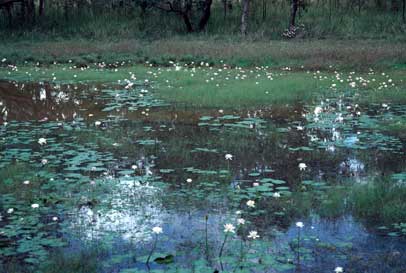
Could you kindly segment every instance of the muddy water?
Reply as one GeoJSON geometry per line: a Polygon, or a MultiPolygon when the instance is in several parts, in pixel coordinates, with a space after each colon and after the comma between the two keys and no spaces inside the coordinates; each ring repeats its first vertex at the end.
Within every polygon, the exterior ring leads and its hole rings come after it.
{"type": "Polygon", "coordinates": [[[388,236],[394,232],[388,224],[354,215],[349,205],[351,186],[370,183],[374,180],[405,171],[405,141],[375,125],[383,120],[404,115],[405,109],[400,105],[366,105],[354,106],[351,98],[323,100],[311,105],[301,102],[288,105],[246,110],[194,109],[160,101],[144,87],[127,90],[122,86],[102,84],[53,85],[46,83],[26,83],[0,82],[1,120],[0,136],[1,140],[0,161],[3,182],[1,202],[0,243],[3,249],[1,261],[5,269],[13,257],[34,270],[56,249],[61,257],[88,251],[98,263],[97,272],[141,272],[149,270],[162,270],[170,272],[212,272],[218,270],[249,272],[333,272],[338,265],[348,272],[401,272],[406,269],[404,262],[406,243],[402,236],[388,236]],[[225,244],[224,226],[227,222],[236,226],[236,232],[228,234],[225,244]],[[336,207],[328,206],[335,192],[349,191],[341,195],[336,207]],[[150,229],[157,226],[164,228],[163,233],[155,236],[150,229]],[[260,237],[254,240],[247,237],[250,231],[257,231],[260,237]],[[144,264],[157,238],[150,264],[144,264]],[[245,218],[245,225],[238,225],[237,218],[245,218]],[[255,207],[247,206],[247,200],[255,200],[255,207]],[[219,250],[224,243],[224,252],[219,258],[219,250]],[[40,138],[46,138],[46,144],[37,143],[40,138]],[[225,154],[232,154],[232,160],[225,160],[225,154]],[[304,228],[297,227],[296,222],[303,222],[304,228]]]}

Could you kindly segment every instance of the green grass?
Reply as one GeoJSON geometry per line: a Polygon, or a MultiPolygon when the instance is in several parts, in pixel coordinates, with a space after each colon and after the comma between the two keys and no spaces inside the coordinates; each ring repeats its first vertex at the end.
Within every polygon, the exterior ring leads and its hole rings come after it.
{"type": "Polygon", "coordinates": [[[379,178],[367,184],[360,184],[354,185],[350,194],[352,209],[355,215],[360,218],[371,223],[387,224],[388,225],[395,223],[406,221],[406,189],[402,184],[397,184],[392,180],[383,178],[379,178]]]}
{"type": "Polygon", "coordinates": [[[231,108],[238,106],[260,105],[270,103],[282,103],[294,100],[303,100],[311,98],[319,90],[317,82],[307,73],[284,73],[275,75],[273,80],[267,79],[264,71],[257,71],[253,74],[249,70],[242,73],[238,70],[231,69],[229,73],[224,71],[215,76],[216,69],[204,68],[198,68],[195,73],[190,69],[179,71],[173,69],[142,66],[126,66],[116,69],[105,69],[101,70],[93,68],[82,70],[61,65],[48,67],[39,68],[28,66],[22,67],[15,71],[0,69],[0,78],[21,81],[51,81],[64,83],[93,81],[102,82],[116,82],[120,80],[129,79],[132,73],[136,75],[137,79],[141,82],[148,78],[152,83],[156,94],[169,101],[183,103],[190,105],[198,105],[202,107],[220,107],[231,108]],[[234,79],[239,73],[248,75],[247,79],[234,79]],[[256,79],[252,74],[257,75],[261,74],[261,79],[256,79]],[[217,79],[211,80],[214,76],[217,79]]]}
{"type": "Polygon", "coordinates": [[[26,65],[18,68],[15,72],[10,69],[0,68],[0,79],[22,81],[43,81],[68,83],[71,82],[100,82],[105,83],[116,82],[119,80],[129,79],[132,73],[143,79],[148,76],[147,75],[148,68],[140,65],[134,66],[125,66],[115,70],[114,68],[108,69],[99,69],[93,66],[93,68],[85,69],[78,68],[73,65],[53,65],[45,67],[38,67],[30,65],[26,65]]]}
{"type": "Polygon", "coordinates": [[[402,82],[404,83],[400,86],[396,88],[383,89],[379,90],[375,89],[367,91],[369,92],[364,92],[362,95],[359,99],[361,103],[389,103],[402,104],[406,103],[406,82],[402,82]]]}
{"type": "Polygon", "coordinates": [[[19,67],[14,71],[10,68],[0,68],[0,79],[23,81],[46,81],[60,83],[99,82],[110,83],[116,83],[125,79],[130,79],[133,74],[136,78],[136,82],[143,84],[147,80],[148,87],[157,97],[174,104],[190,107],[234,109],[257,107],[266,107],[272,104],[281,104],[303,102],[310,102],[326,95],[336,96],[349,90],[353,91],[357,102],[364,103],[406,103],[406,83],[404,79],[406,71],[402,70],[391,70],[385,73],[339,73],[343,82],[339,82],[336,78],[336,74],[329,72],[311,72],[302,67],[296,71],[286,71],[279,69],[263,67],[249,68],[210,67],[197,65],[192,67],[170,65],[165,67],[154,67],[149,64],[139,65],[132,65],[128,63],[119,63],[116,68],[99,68],[95,65],[85,69],[76,68],[72,65],[54,65],[43,67],[28,65],[19,67]],[[349,83],[357,78],[361,78],[370,82],[365,87],[358,83],[356,88],[349,88],[349,83]],[[384,82],[388,85],[389,81],[395,85],[379,89],[384,82]],[[333,89],[332,84],[337,84],[333,89]]]}
{"type": "Polygon", "coordinates": [[[18,71],[0,70],[0,78],[21,81],[37,81],[76,82],[96,81],[101,82],[116,82],[130,77],[130,73],[134,73],[140,82],[149,79],[152,83],[156,96],[172,103],[177,103],[193,107],[235,109],[243,107],[251,107],[266,106],[273,103],[286,103],[309,100],[324,91],[321,87],[327,85],[314,80],[311,74],[303,72],[278,72],[272,73],[272,80],[267,78],[268,70],[245,70],[231,69],[218,71],[218,69],[203,67],[195,70],[182,68],[179,72],[172,68],[160,68],[141,66],[126,66],[116,69],[107,69],[101,70],[93,68],[84,70],[70,68],[65,65],[59,65],[46,68],[37,68],[28,66],[19,68],[18,71]],[[241,75],[248,76],[241,80],[241,75]]]}
{"type": "Polygon", "coordinates": [[[249,74],[257,74],[248,72],[248,78],[244,79],[234,79],[238,71],[233,71],[226,81],[224,76],[218,79],[211,80],[213,77],[204,73],[196,73],[192,78],[189,72],[178,72],[175,77],[174,83],[170,87],[162,85],[158,87],[158,96],[168,101],[175,103],[181,103],[193,107],[199,107],[206,108],[210,107],[227,109],[232,108],[255,106],[266,106],[277,103],[279,104],[299,101],[310,100],[322,92],[318,82],[306,73],[291,73],[281,76],[277,76],[272,80],[263,77],[258,79],[249,74]]]}

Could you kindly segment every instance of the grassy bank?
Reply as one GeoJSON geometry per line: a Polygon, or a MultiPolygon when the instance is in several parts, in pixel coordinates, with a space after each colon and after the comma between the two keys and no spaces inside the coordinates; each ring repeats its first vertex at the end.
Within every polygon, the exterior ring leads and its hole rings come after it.
{"type": "Polygon", "coordinates": [[[356,69],[365,71],[371,67],[384,69],[406,66],[406,43],[402,42],[379,40],[288,40],[243,40],[237,37],[232,38],[222,37],[218,39],[214,36],[187,36],[150,41],[135,39],[112,41],[71,40],[53,41],[35,41],[5,42],[0,44],[0,60],[6,59],[2,64],[16,64],[33,63],[50,64],[55,62],[60,63],[70,63],[81,66],[98,62],[104,62],[113,66],[118,62],[144,63],[146,61],[156,65],[168,65],[169,61],[188,63],[194,62],[198,63],[203,62],[219,66],[225,63],[232,66],[251,67],[259,66],[282,67],[287,66],[295,68],[305,67],[313,70],[356,69]]]}

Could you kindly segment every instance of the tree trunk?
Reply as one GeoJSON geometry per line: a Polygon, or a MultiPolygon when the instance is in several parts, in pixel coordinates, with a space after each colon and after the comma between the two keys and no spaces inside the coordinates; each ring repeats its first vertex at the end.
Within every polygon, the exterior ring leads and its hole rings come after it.
{"type": "Polygon", "coordinates": [[[12,15],[11,8],[11,4],[7,4],[5,7],[8,19],[8,25],[11,29],[12,25],[12,15]]]}
{"type": "Polygon", "coordinates": [[[296,15],[298,7],[298,0],[291,0],[291,10],[289,26],[291,28],[295,27],[296,17],[296,15]]]}
{"type": "Polygon", "coordinates": [[[194,32],[192,23],[190,19],[190,13],[192,10],[192,1],[190,0],[186,0],[185,7],[184,11],[182,12],[181,13],[183,19],[186,26],[187,32],[189,33],[194,32]]]}
{"type": "Polygon", "coordinates": [[[28,12],[29,20],[32,22],[36,21],[35,20],[35,5],[34,0],[28,0],[27,8],[28,12]]]}
{"type": "MultiPolygon", "coordinates": [[[[298,13],[297,11],[298,15],[299,20],[301,17],[301,12],[302,4],[303,4],[301,0],[298,0],[298,13]]],[[[330,0],[329,0],[330,2],[332,1],[330,0]]],[[[331,11],[331,8],[330,9],[331,11]]]]}
{"type": "Polygon", "coordinates": [[[70,1],[66,0],[64,2],[64,8],[63,6],[65,20],[69,20],[69,2],[70,1]]]}
{"type": "Polygon", "coordinates": [[[211,14],[211,10],[212,0],[205,0],[203,9],[203,13],[201,18],[199,22],[199,31],[203,31],[205,29],[208,22],[211,14]]]}
{"type": "Polygon", "coordinates": [[[223,0],[223,11],[224,21],[226,19],[227,13],[227,0],[223,0]]]}
{"type": "Polygon", "coordinates": [[[243,35],[247,35],[248,22],[249,8],[249,4],[250,0],[243,0],[242,2],[243,6],[242,8],[241,25],[241,34],[243,35]]]}
{"type": "Polygon", "coordinates": [[[25,23],[26,19],[26,1],[22,1],[21,4],[20,9],[21,7],[20,12],[20,19],[22,23],[25,23]]]}
{"type": "Polygon", "coordinates": [[[140,7],[141,8],[140,15],[141,22],[140,24],[140,28],[141,30],[145,30],[146,24],[146,17],[147,5],[146,1],[142,1],[140,7]]]}
{"type": "Polygon", "coordinates": [[[406,17],[405,13],[406,11],[406,0],[403,0],[402,3],[402,18],[404,23],[406,23],[406,17]]]}
{"type": "Polygon", "coordinates": [[[189,33],[193,32],[193,26],[190,20],[189,16],[187,12],[183,12],[182,15],[182,17],[184,21],[186,28],[187,32],[189,33]]]}
{"type": "Polygon", "coordinates": [[[263,11],[262,18],[264,22],[266,18],[266,8],[267,10],[266,0],[262,0],[262,7],[263,5],[262,10],[263,11]]]}
{"type": "Polygon", "coordinates": [[[39,16],[43,16],[44,14],[45,0],[40,0],[39,3],[39,16]]]}
{"type": "Polygon", "coordinates": [[[386,8],[385,1],[381,0],[376,0],[376,6],[378,10],[384,10],[386,8]]]}

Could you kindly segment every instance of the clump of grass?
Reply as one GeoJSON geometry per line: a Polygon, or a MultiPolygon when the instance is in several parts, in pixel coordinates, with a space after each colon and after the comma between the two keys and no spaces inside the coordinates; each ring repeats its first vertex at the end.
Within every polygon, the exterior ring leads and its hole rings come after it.
{"type": "Polygon", "coordinates": [[[358,184],[353,186],[350,196],[350,203],[354,214],[361,219],[372,224],[391,224],[406,221],[406,185],[399,183],[387,178],[379,178],[367,184],[358,184]]]}
{"type": "Polygon", "coordinates": [[[322,200],[320,204],[317,208],[317,211],[322,217],[333,218],[339,217],[345,214],[347,209],[346,202],[345,202],[348,197],[348,189],[345,187],[341,187],[337,186],[330,189],[323,196],[322,200]]]}

